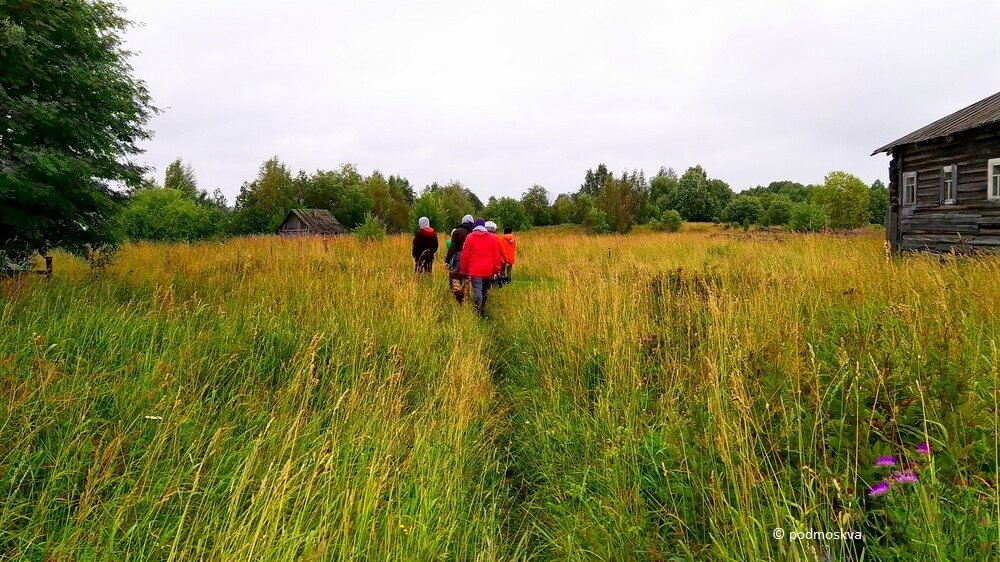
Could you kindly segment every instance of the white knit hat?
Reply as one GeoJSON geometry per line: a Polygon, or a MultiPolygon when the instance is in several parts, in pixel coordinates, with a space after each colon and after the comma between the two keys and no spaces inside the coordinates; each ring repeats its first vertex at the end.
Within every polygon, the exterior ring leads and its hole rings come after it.
{"type": "Polygon", "coordinates": [[[485,226],[488,231],[495,233],[497,229],[497,226],[495,222],[491,221],[486,221],[485,226]]]}

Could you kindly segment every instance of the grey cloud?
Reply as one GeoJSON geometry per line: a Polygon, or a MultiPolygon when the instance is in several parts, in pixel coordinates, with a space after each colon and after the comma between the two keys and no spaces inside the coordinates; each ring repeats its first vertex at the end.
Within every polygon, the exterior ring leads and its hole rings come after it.
{"type": "Polygon", "coordinates": [[[404,174],[419,187],[434,181],[460,180],[481,195],[519,195],[534,182],[555,193],[577,189],[586,169],[604,161],[614,170],[643,168],[650,174],[664,164],[681,170],[698,163],[739,189],[779,179],[818,182],[832,169],[847,169],[869,182],[885,176],[886,158],[867,156],[873,148],[998,90],[1000,3],[980,0],[948,2],[885,0],[702,2],[395,2],[270,2],[126,0],[130,17],[143,23],[127,36],[137,74],[148,81],[155,101],[167,111],[152,122],[156,135],[143,158],[159,172],[177,155],[192,163],[203,188],[221,188],[231,199],[264,159],[277,153],[292,169],[314,170],[352,161],[362,170],[404,174]]]}

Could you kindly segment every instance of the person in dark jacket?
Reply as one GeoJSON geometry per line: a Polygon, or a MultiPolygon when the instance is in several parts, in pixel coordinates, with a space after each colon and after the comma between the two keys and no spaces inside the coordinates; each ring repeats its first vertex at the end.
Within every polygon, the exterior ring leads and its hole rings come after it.
{"type": "Polygon", "coordinates": [[[462,224],[452,232],[451,243],[446,256],[445,262],[449,270],[450,287],[458,303],[462,304],[466,296],[472,290],[467,276],[460,274],[460,264],[463,247],[467,237],[474,227],[472,215],[465,215],[462,220],[462,224]]]}
{"type": "Polygon", "coordinates": [[[460,255],[464,245],[465,240],[468,235],[474,229],[474,218],[470,215],[464,215],[461,225],[456,228],[452,233],[451,244],[446,255],[445,262],[451,271],[458,271],[461,257],[460,255]]]}
{"type": "Polygon", "coordinates": [[[419,227],[414,237],[412,244],[412,255],[415,261],[415,271],[418,273],[431,273],[434,256],[437,251],[439,246],[436,234],[427,217],[420,217],[418,221],[419,227]]]}

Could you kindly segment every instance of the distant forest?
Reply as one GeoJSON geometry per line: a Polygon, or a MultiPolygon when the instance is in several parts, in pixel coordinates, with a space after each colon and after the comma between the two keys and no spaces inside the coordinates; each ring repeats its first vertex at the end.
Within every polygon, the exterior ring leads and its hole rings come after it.
{"type": "Polygon", "coordinates": [[[662,168],[650,179],[640,170],[614,175],[603,163],[585,172],[577,192],[553,196],[541,185],[530,186],[520,198],[491,198],[485,203],[468,187],[456,181],[426,185],[418,194],[407,178],[374,172],[365,177],[354,165],[294,174],[276,156],[264,162],[253,180],[245,183],[231,205],[217,188],[211,193],[199,186],[194,170],[179,159],[167,166],[161,183],[146,176],[149,170],[134,163],[142,142],[150,139],[149,120],[158,113],[145,83],[132,75],[121,33],[130,25],[120,6],[111,2],[91,0],[53,3],[45,9],[10,9],[0,21],[0,100],[6,121],[0,131],[0,271],[26,266],[34,255],[55,247],[89,257],[124,240],[179,241],[273,233],[291,208],[326,208],[348,229],[364,228],[361,232],[396,233],[414,230],[417,217],[427,216],[439,231],[450,231],[466,213],[485,217],[518,231],[536,226],[576,223],[592,234],[628,232],[639,223],[658,231],[678,230],[684,220],[785,226],[806,231],[883,223],[889,196],[880,181],[869,187],[856,177],[842,172],[830,172],[822,186],[780,181],[734,193],[730,186],[695,165],[679,176],[672,168],[662,168]]]}
{"type": "Polygon", "coordinates": [[[820,186],[781,180],[735,193],[725,181],[711,178],[701,166],[691,167],[681,175],[664,166],[650,179],[640,170],[615,175],[603,164],[586,171],[578,191],[553,196],[541,185],[531,185],[520,198],[491,197],[484,203],[472,190],[457,181],[427,184],[418,195],[407,178],[375,172],[365,177],[351,164],[309,174],[301,170],[295,175],[275,156],[261,165],[255,179],[244,184],[231,206],[218,188],[212,193],[200,188],[193,168],[179,158],[166,167],[162,184],[150,177],[126,196],[117,224],[122,240],[189,241],[221,237],[273,233],[292,208],[327,208],[348,230],[374,220],[389,233],[413,231],[418,217],[427,216],[438,230],[451,230],[466,213],[481,216],[517,230],[546,225],[580,224],[591,234],[627,233],[637,224],[649,224],[654,230],[676,230],[682,221],[713,222],[741,225],[783,226],[801,231],[815,231],[827,228],[852,228],[867,224],[883,224],[889,201],[887,190],[880,180],[869,187],[851,173],[831,172],[820,186]]]}

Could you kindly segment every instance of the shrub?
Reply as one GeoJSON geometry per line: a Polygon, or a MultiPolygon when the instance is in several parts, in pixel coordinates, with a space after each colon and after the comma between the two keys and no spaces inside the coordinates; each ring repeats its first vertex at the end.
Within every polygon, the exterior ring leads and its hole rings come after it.
{"type": "Polygon", "coordinates": [[[757,223],[763,213],[763,208],[759,200],[756,196],[742,195],[734,198],[723,210],[721,220],[743,224],[744,222],[757,223]]]}
{"type": "Polygon", "coordinates": [[[588,234],[608,234],[611,230],[606,214],[602,210],[595,206],[590,208],[583,222],[583,226],[588,234]]]}
{"type": "Polygon", "coordinates": [[[502,197],[498,199],[492,199],[485,208],[484,215],[487,219],[496,222],[499,228],[505,227],[509,227],[516,231],[521,231],[530,228],[532,224],[531,219],[525,209],[521,202],[509,197],[502,197]]]}
{"type": "Polygon", "coordinates": [[[365,215],[363,223],[355,229],[355,234],[360,242],[367,242],[373,240],[383,240],[386,235],[386,230],[384,224],[370,212],[365,215]]]}
{"type": "Polygon", "coordinates": [[[651,229],[658,232],[675,232],[679,231],[682,225],[683,221],[678,211],[672,209],[664,211],[659,219],[653,219],[650,223],[651,229]]]}
{"type": "Polygon", "coordinates": [[[771,198],[767,206],[767,208],[762,218],[762,224],[769,226],[783,226],[788,224],[791,219],[794,205],[788,197],[782,195],[778,195],[771,198]]]}
{"type": "Polygon", "coordinates": [[[201,205],[186,197],[178,190],[166,188],[143,190],[134,196],[118,218],[118,228],[125,237],[131,240],[165,241],[169,242],[194,241],[209,238],[223,234],[228,218],[225,212],[218,208],[210,205],[201,205]]]}
{"type": "Polygon", "coordinates": [[[818,232],[827,226],[829,222],[828,215],[823,209],[813,205],[803,203],[795,206],[792,212],[790,223],[791,228],[796,231],[803,232],[818,232]]]}

